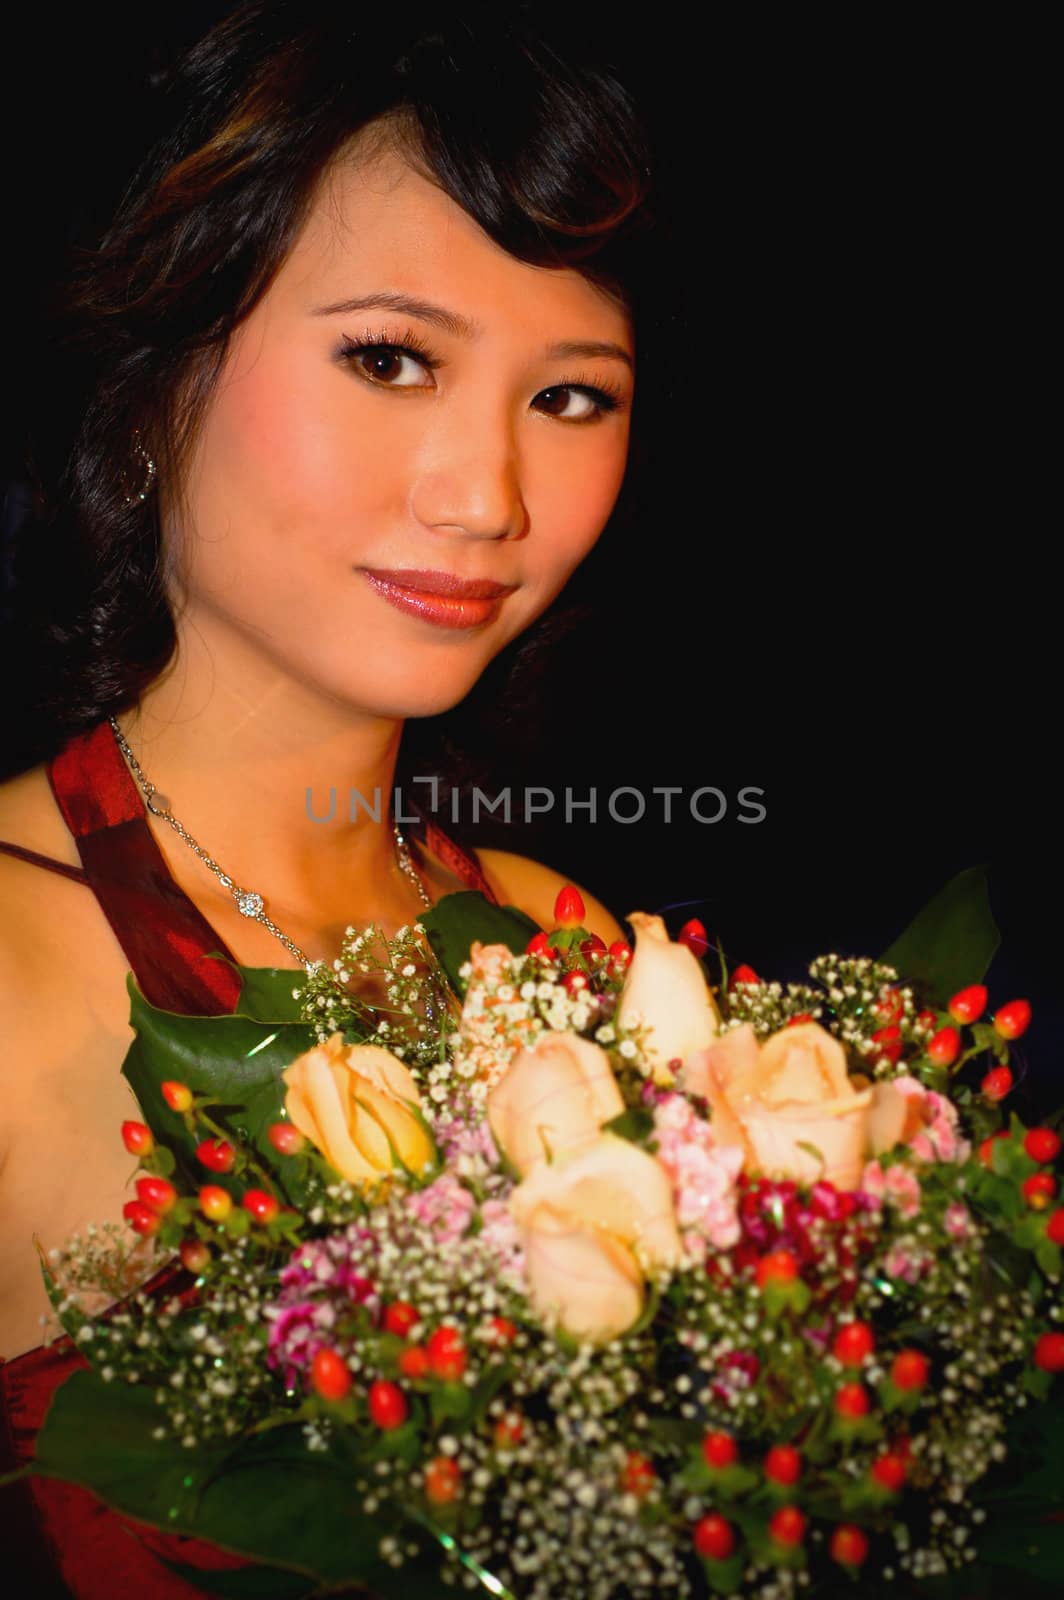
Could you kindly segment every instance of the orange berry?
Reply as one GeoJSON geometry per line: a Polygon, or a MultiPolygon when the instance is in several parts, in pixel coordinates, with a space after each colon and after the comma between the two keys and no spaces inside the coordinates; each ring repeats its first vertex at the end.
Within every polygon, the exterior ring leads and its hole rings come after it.
{"type": "Polygon", "coordinates": [[[368,1392],[368,1408],[371,1419],[381,1430],[389,1430],[400,1426],[406,1420],[408,1413],[408,1405],[402,1390],[397,1384],[386,1380],[377,1380],[370,1384],[368,1392]]]}
{"type": "Polygon", "coordinates": [[[1021,1036],[1029,1025],[1031,1017],[1031,1007],[1026,1000],[1019,999],[1008,1003],[996,1012],[993,1019],[994,1028],[1003,1037],[1009,1040],[1013,1040],[1021,1036]]]}
{"type": "Polygon", "coordinates": [[[841,1565],[857,1567],[864,1562],[868,1553],[868,1539],[859,1528],[849,1524],[841,1524],[836,1527],[831,1537],[829,1549],[832,1558],[841,1565]]]}
{"type": "Polygon", "coordinates": [[[839,1416],[850,1419],[861,1417],[868,1412],[870,1405],[868,1393],[860,1383],[853,1382],[842,1385],[836,1392],[834,1403],[835,1411],[839,1416]]]}
{"type": "Polygon", "coordinates": [[[178,1113],[182,1113],[190,1109],[193,1101],[192,1093],[188,1086],[178,1081],[168,1080],[161,1083],[161,1091],[166,1102],[170,1109],[178,1113]]]}
{"type": "Polygon", "coordinates": [[[290,1122],[279,1122],[270,1125],[267,1131],[269,1142],[278,1153],[287,1156],[293,1156],[302,1152],[306,1143],[304,1135],[290,1122]]]}
{"type": "Polygon", "coordinates": [[[170,1211],[177,1202],[178,1193],[174,1185],[164,1178],[153,1176],[142,1176],[137,1179],[135,1185],[138,1197],[142,1203],[161,1216],[170,1211]]]}
{"type": "Polygon", "coordinates": [[[705,1434],[702,1443],[702,1451],[706,1463],[712,1467],[723,1468],[731,1465],[737,1460],[738,1452],[736,1441],[732,1435],[722,1431],[713,1431],[705,1434]]]}
{"type": "Polygon", "coordinates": [[[207,1185],[200,1188],[199,1193],[200,1209],[209,1220],[218,1222],[226,1220],[232,1209],[232,1197],[225,1189],[215,1185],[207,1185]]]}
{"type": "Polygon", "coordinates": [[[429,1375],[431,1367],[428,1351],[421,1345],[409,1345],[401,1351],[397,1361],[401,1373],[405,1376],[412,1379],[422,1379],[429,1375]]]}
{"type": "Polygon", "coordinates": [[[926,1053],[932,1061],[939,1065],[946,1066],[951,1065],[956,1059],[961,1049],[961,1039],[957,1029],[947,1025],[938,1029],[926,1045],[926,1053]]]}
{"type": "Polygon", "coordinates": [[[769,1283],[792,1283],[799,1275],[799,1260],[792,1250],[781,1248],[766,1253],[758,1261],[756,1271],[756,1279],[758,1287],[764,1289],[769,1283]]]}
{"type": "Polygon", "coordinates": [[[1058,1245],[1064,1245],[1064,1209],[1058,1207],[1049,1218],[1046,1227],[1046,1236],[1052,1242],[1058,1245]]]}
{"type": "Polygon", "coordinates": [[[572,884],[567,884],[559,891],[554,904],[553,913],[555,928],[568,929],[583,926],[586,913],[584,903],[578,890],[572,884]]]}
{"type": "Polygon", "coordinates": [[[242,1206],[260,1224],[266,1225],[279,1214],[280,1206],[276,1198],[263,1189],[253,1188],[246,1191],[242,1199],[242,1206]]]}
{"type": "Polygon", "coordinates": [[[798,1450],[788,1445],[775,1445],[770,1448],[765,1457],[763,1467],[765,1476],[775,1483],[782,1485],[791,1485],[797,1481],[802,1469],[802,1457],[798,1450]]]}
{"type": "Polygon", "coordinates": [[[629,1451],[621,1474],[621,1487],[624,1492],[631,1493],[640,1498],[645,1497],[650,1491],[656,1479],[656,1475],[652,1462],[644,1455],[636,1451],[629,1451]]]}
{"type": "Polygon", "coordinates": [[[729,990],[733,989],[736,985],[743,984],[759,985],[762,981],[752,967],[742,964],[736,968],[729,981],[729,990]]]}
{"type": "Polygon", "coordinates": [[[994,1102],[998,1102],[1005,1098],[1012,1089],[1014,1080],[1011,1069],[1006,1065],[1000,1065],[987,1072],[981,1083],[981,1092],[984,1097],[994,1102]]]}
{"type": "Polygon", "coordinates": [[[949,1002],[948,1011],[955,1021],[964,1024],[974,1023],[982,1014],[987,1004],[988,992],[984,985],[975,984],[958,991],[949,1002]]]}
{"type": "Polygon", "coordinates": [[[860,1367],[875,1348],[874,1333],[867,1322],[854,1320],[846,1323],[837,1331],[833,1344],[833,1353],[843,1365],[860,1367]]]}
{"type": "Polygon", "coordinates": [[[444,1325],[434,1331],[425,1345],[433,1375],[446,1381],[455,1381],[463,1376],[468,1360],[465,1344],[460,1331],[452,1326],[444,1325]]]}
{"type": "Polygon", "coordinates": [[[150,1153],[154,1146],[154,1139],[148,1127],[142,1122],[129,1120],[122,1123],[121,1128],[122,1139],[127,1150],[132,1154],[141,1156],[150,1153]]]}
{"type": "Polygon", "coordinates": [[[909,1348],[899,1352],[893,1360],[890,1373],[891,1380],[896,1388],[908,1391],[921,1389],[926,1385],[930,1368],[929,1360],[921,1351],[909,1348]]]}
{"type": "Polygon", "coordinates": [[[786,1505],[777,1509],[769,1521],[768,1530],[771,1537],[781,1544],[794,1546],[802,1542],[807,1525],[807,1519],[798,1507],[791,1505],[786,1505]]]}
{"type": "Polygon", "coordinates": [[[900,1456],[892,1453],[886,1453],[877,1458],[870,1469],[871,1477],[878,1486],[895,1493],[903,1486],[907,1473],[906,1461],[900,1456]]]}
{"type": "Polygon", "coordinates": [[[1056,1192],[1056,1178],[1049,1172],[1037,1172],[1024,1180],[1021,1186],[1021,1191],[1028,1206],[1036,1210],[1041,1210],[1047,1207],[1056,1192]]]}
{"type": "Polygon", "coordinates": [[[704,926],[700,920],[696,918],[686,922],[680,930],[676,942],[687,946],[696,957],[700,958],[705,955],[710,943],[704,926]]]}
{"type": "Polygon", "coordinates": [[[442,1455],[434,1458],[428,1464],[425,1470],[425,1487],[428,1498],[435,1503],[442,1504],[453,1502],[457,1497],[460,1489],[461,1471],[458,1465],[453,1459],[442,1455]]]}
{"type": "Polygon", "coordinates": [[[1052,1162],[1060,1152],[1061,1144],[1060,1138],[1054,1130],[1044,1127],[1029,1129],[1024,1138],[1024,1150],[1031,1159],[1041,1164],[1052,1162]]]}
{"type": "Polygon", "coordinates": [[[507,1449],[515,1447],[520,1441],[524,1432],[524,1422],[521,1413],[515,1410],[509,1410],[496,1420],[493,1430],[493,1437],[496,1448],[507,1449]]]}
{"type": "Polygon", "coordinates": [[[232,1171],[235,1164],[236,1154],[234,1147],[225,1139],[209,1138],[202,1141],[197,1145],[196,1154],[201,1164],[213,1172],[226,1173],[232,1171]]]}
{"type": "Polygon", "coordinates": [[[693,1531],[693,1541],[697,1553],[705,1559],[720,1561],[725,1559],[732,1553],[735,1543],[734,1531],[726,1519],[717,1513],[709,1513],[701,1518],[695,1525],[693,1531]]]}
{"type": "Polygon", "coordinates": [[[181,1245],[179,1253],[182,1264],[187,1271],[197,1275],[203,1271],[211,1259],[211,1252],[207,1245],[199,1239],[186,1239],[181,1245]]]}
{"type": "Polygon", "coordinates": [[[123,1204],[123,1217],[135,1232],[144,1236],[150,1236],[156,1233],[161,1225],[161,1218],[158,1212],[140,1200],[132,1200],[123,1204]]]}
{"type": "Polygon", "coordinates": [[[1032,1354],[1033,1363],[1042,1370],[1052,1373],[1064,1371],[1064,1333],[1056,1332],[1049,1332],[1041,1335],[1035,1344],[1032,1354]]]}
{"type": "Polygon", "coordinates": [[[412,1303],[397,1300],[385,1307],[382,1320],[385,1331],[395,1334],[405,1339],[414,1325],[419,1321],[419,1312],[412,1303]]]}
{"type": "Polygon", "coordinates": [[[311,1366],[311,1382],[314,1389],[323,1399],[333,1402],[341,1400],[348,1394],[352,1386],[352,1375],[346,1363],[338,1353],[326,1346],[315,1353],[311,1366]]]}

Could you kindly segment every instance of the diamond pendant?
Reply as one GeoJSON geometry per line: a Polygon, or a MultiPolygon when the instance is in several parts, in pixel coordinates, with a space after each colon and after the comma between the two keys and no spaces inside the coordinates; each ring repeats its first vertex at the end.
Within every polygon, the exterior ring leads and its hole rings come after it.
{"type": "Polygon", "coordinates": [[[263,898],[257,893],[249,891],[238,891],[235,895],[238,908],[242,915],[250,918],[255,917],[263,910],[263,898]]]}

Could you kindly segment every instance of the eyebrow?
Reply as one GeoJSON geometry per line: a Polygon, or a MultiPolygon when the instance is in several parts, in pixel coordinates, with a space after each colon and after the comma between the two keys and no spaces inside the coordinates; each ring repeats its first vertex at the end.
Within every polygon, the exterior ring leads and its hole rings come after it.
{"type": "MultiPolygon", "coordinates": [[[[312,314],[316,316],[329,316],[373,309],[394,310],[427,322],[454,337],[472,340],[482,331],[482,325],[460,314],[431,302],[397,292],[382,291],[351,298],[315,308],[312,314]]],[[[616,342],[595,340],[566,340],[544,346],[543,355],[546,359],[569,358],[599,358],[619,360],[634,372],[634,362],[629,352],[616,342]]]]}

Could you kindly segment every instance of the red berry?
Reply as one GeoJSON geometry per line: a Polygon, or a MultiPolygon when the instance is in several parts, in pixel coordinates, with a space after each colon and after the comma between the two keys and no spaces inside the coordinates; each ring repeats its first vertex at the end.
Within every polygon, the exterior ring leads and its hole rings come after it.
{"type": "Polygon", "coordinates": [[[1064,1245],[1064,1209],[1058,1208],[1052,1214],[1047,1221],[1046,1235],[1052,1242],[1058,1245],[1064,1245]]]}
{"type": "Polygon", "coordinates": [[[449,1457],[440,1455],[434,1458],[428,1464],[425,1470],[425,1487],[428,1498],[436,1504],[452,1503],[457,1497],[460,1489],[461,1471],[456,1461],[449,1457]]]}
{"type": "Polygon", "coordinates": [[[695,1526],[693,1532],[694,1545],[698,1554],[705,1559],[718,1561],[726,1559],[734,1549],[735,1539],[733,1529],[726,1519],[717,1513],[709,1513],[701,1518],[695,1526]]]}
{"type": "Polygon", "coordinates": [[[800,1452],[790,1445],[775,1445],[770,1448],[764,1459],[763,1469],[766,1477],[780,1485],[790,1485],[796,1482],[801,1473],[802,1461],[800,1452]]]}
{"type": "Polygon", "coordinates": [[[901,995],[893,988],[887,987],[881,993],[878,999],[872,1004],[871,1011],[882,1024],[888,1024],[896,1022],[903,1012],[904,1004],[901,995]]]}
{"type": "Polygon", "coordinates": [[[178,1198],[178,1193],[174,1185],[164,1178],[152,1176],[142,1176],[137,1179],[135,1186],[139,1200],[160,1216],[166,1214],[175,1204],[178,1198]]]}
{"type": "Polygon", "coordinates": [[[922,1352],[910,1348],[900,1352],[895,1356],[891,1368],[890,1377],[896,1388],[908,1391],[922,1389],[926,1384],[929,1372],[929,1360],[922,1352]]]}
{"type": "Polygon", "coordinates": [[[876,1030],[872,1035],[872,1040],[878,1047],[876,1054],[876,1059],[886,1059],[895,1065],[899,1059],[903,1049],[903,1041],[900,1027],[894,1022],[876,1030]]]}
{"type": "Polygon", "coordinates": [[[405,1339],[414,1325],[419,1321],[419,1313],[416,1307],[409,1302],[397,1301],[385,1306],[382,1320],[384,1329],[405,1339]]]}
{"type": "Polygon", "coordinates": [[[595,965],[597,960],[606,955],[607,947],[604,941],[596,934],[591,934],[588,938],[582,941],[579,948],[582,955],[589,965],[595,965]]]}
{"type": "Polygon", "coordinates": [[[926,1053],[932,1061],[939,1065],[946,1066],[951,1065],[956,1059],[961,1049],[961,1039],[957,1029],[947,1025],[938,1029],[926,1046],[926,1053]]]}
{"type": "Polygon", "coordinates": [[[796,1026],[814,1021],[812,1014],[807,1012],[802,1012],[793,1015],[787,1019],[786,1027],[796,1026]]]}
{"type": "Polygon", "coordinates": [[[399,1369],[404,1376],[414,1379],[421,1379],[427,1377],[430,1371],[430,1362],[428,1354],[423,1345],[409,1345],[401,1351],[398,1360],[399,1369]]]}
{"type": "Polygon", "coordinates": [[[1032,1209],[1041,1210],[1047,1207],[1056,1191],[1056,1178],[1048,1172],[1037,1172],[1023,1181],[1021,1188],[1025,1200],[1032,1209]]]}
{"type": "Polygon", "coordinates": [[[712,1431],[705,1434],[702,1443],[702,1453],[707,1464],[715,1468],[726,1468],[736,1461],[738,1454],[736,1442],[733,1436],[725,1432],[712,1431]]]}
{"type": "Polygon", "coordinates": [[[213,1172],[228,1173],[234,1169],[236,1154],[234,1147],[225,1139],[209,1138],[200,1142],[197,1146],[196,1154],[201,1164],[213,1172]]]}
{"type": "Polygon", "coordinates": [[[1032,1160],[1043,1164],[1053,1161],[1059,1153],[1062,1141],[1053,1129],[1038,1127],[1028,1131],[1024,1140],[1024,1150],[1032,1160]]]}
{"type": "Polygon", "coordinates": [[[696,957],[700,958],[705,955],[710,943],[704,927],[701,921],[696,918],[690,920],[683,925],[677,937],[677,943],[686,945],[696,957]]]}
{"type": "Polygon", "coordinates": [[[553,914],[555,928],[569,929],[583,926],[586,913],[583,899],[574,885],[567,884],[559,892],[554,903],[553,914]]]}
{"type": "Polygon", "coordinates": [[[948,1011],[955,1021],[964,1024],[974,1023],[982,1014],[987,1004],[988,994],[986,987],[980,984],[975,984],[958,991],[949,1002],[948,1011]]]}
{"type": "Polygon", "coordinates": [[[987,1072],[981,1083],[981,1091],[984,1097],[992,1101],[997,1102],[1005,1098],[1013,1087],[1013,1075],[1011,1069],[1006,1065],[1000,1065],[987,1072]]]}
{"type": "Polygon", "coordinates": [[[242,1200],[243,1207],[257,1222],[266,1225],[278,1215],[280,1207],[275,1197],[262,1189],[253,1188],[246,1191],[242,1200]]]}
{"type": "Polygon", "coordinates": [[[150,1152],[154,1147],[154,1139],[149,1129],[144,1123],[137,1121],[124,1121],[121,1126],[122,1138],[126,1148],[131,1154],[142,1156],[150,1152]]]}
{"type": "Polygon", "coordinates": [[[867,1323],[859,1321],[852,1321],[844,1324],[836,1334],[833,1345],[833,1354],[843,1365],[860,1367],[874,1349],[875,1345],[873,1331],[867,1323]]]}
{"type": "Polygon", "coordinates": [[[993,1024],[997,1032],[1006,1039],[1013,1040],[1021,1036],[1029,1025],[1031,1017],[1031,1008],[1027,1000],[1019,999],[1008,1003],[997,1011],[993,1018],[993,1024]]]}
{"type": "Polygon", "coordinates": [[[831,1536],[829,1550],[832,1558],[839,1564],[856,1567],[864,1562],[868,1553],[868,1541],[864,1533],[857,1527],[849,1524],[839,1524],[831,1536]]]}
{"type": "Polygon", "coordinates": [[[205,1269],[211,1258],[211,1253],[207,1245],[198,1239],[186,1239],[181,1245],[179,1254],[181,1262],[187,1271],[197,1275],[205,1269]]]}
{"type": "Polygon", "coordinates": [[[493,1439],[497,1449],[507,1449],[515,1447],[523,1437],[524,1425],[521,1413],[516,1410],[509,1410],[496,1420],[493,1430],[493,1439]]]}
{"type": "Polygon", "coordinates": [[[549,944],[546,932],[541,931],[531,938],[526,947],[526,954],[533,955],[548,960],[553,960],[553,952],[549,944]]]}
{"type": "Polygon", "coordinates": [[[934,1029],[937,1027],[938,1017],[937,1013],[932,1010],[926,1009],[919,1012],[916,1019],[918,1024],[925,1029],[934,1029]]]}
{"type": "Polygon", "coordinates": [[[579,969],[573,969],[566,973],[561,980],[562,986],[571,998],[576,996],[590,989],[590,979],[588,975],[579,969]]]}
{"type": "Polygon", "coordinates": [[[311,1365],[311,1383],[317,1394],[327,1401],[339,1401],[348,1394],[352,1386],[352,1375],[346,1363],[340,1355],[326,1346],[317,1351],[311,1365]]]}
{"type": "Polygon", "coordinates": [[[287,1156],[293,1156],[302,1152],[306,1142],[302,1133],[290,1122],[279,1122],[271,1125],[266,1132],[269,1142],[278,1153],[287,1156]]]}
{"type": "Polygon", "coordinates": [[[617,970],[622,970],[630,963],[633,953],[631,945],[624,939],[612,941],[608,948],[611,966],[617,970]]]}
{"type": "Polygon", "coordinates": [[[981,1142],[978,1149],[978,1159],[985,1168],[992,1171],[993,1151],[995,1142],[1002,1139],[1007,1140],[1011,1137],[1008,1130],[1002,1129],[981,1142]]]}
{"type": "Polygon", "coordinates": [[[1035,1344],[1032,1356],[1035,1365],[1044,1371],[1055,1373],[1064,1370],[1064,1333],[1056,1332],[1049,1332],[1041,1335],[1035,1344]]]}
{"type": "Polygon", "coordinates": [[[797,1256],[790,1249],[780,1248],[767,1253],[759,1259],[756,1271],[756,1279],[758,1287],[764,1289],[769,1283],[792,1283],[799,1275],[799,1262],[797,1256]]]}
{"type": "Polygon", "coordinates": [[[376,1380],[370,1384],[368,1392],[368,1408],[371,1419],[377,1427],[386,1430],[398,1427],[406,1420],[408,1413],[408,1405],[402,1390],[395,1383],[385,1380],[376,1380]]]}
{"type": "Polygon", "coordinates": [[[191,1108],[193,1098],[191,1090],[184,1084],[178,1081],[168,1080],[161,1083],[161,1091],[166,1102],[170,1109],[181,1114],[191,1108]]]}
{"type": "Polygon", "coordinates": [[[203,1214],[213,1221],[223,1221],[232,1211],[232,1198],[225,1189],[215,1185],[206,1185],[199,1189],[199,1203],[203,1214]]]}
{"type": "Polygon", "coordinates": [[[652,1463],[645,1455],[635,1451],[629,1451],[620,1478],[622,1490],[641,1498],[648,1494],[655,1482],[656,1474],[652,1463]]]}
{"type": "Polygon", "coordinates": [[[868,1393],[860,1383],[853,1382],[842,1385],[836,1392],[834,1403],[835,1411],[839,1416],[850,1419],[861,1417],[868,1412],[870,1404],[868,1393]]]}
{"type": "Polygon", "coordinates": [[[493,1316],[488,1323],[484,1334],[490,1342],[500,1345],[506,1345],[512,1343],[517,1334],[517,1327],[510,1319],[500,1316],[493,1316]]]}
{"type": "Polygon", "coordinates": [[[898,1492],[904,1484],[907,1473],[906,1461],[900,1456],[892,1453],[887,1453],[874,1460],[871,1469],[871,1477],[878,1486],[893,1493],[898,1492]]]}
{"type": "Polygon", "coordinates": [[[736,968],[731,977],[728,988],[732,989],[738,984],[758,984],[762,981],[752,967],[742,964],[736,968]]]}
{"type": "Polygon", "coordinates": [[[123,1205],[123,1217],[138,1234],[149,1236],[157,1232],[161,1224],[161,1218],[158,1212],[140,1200],[131,1200],[123,1205]]]}
{"type": "Polygon", "coordinates": [[[769,1521],[768,1528],[770,1536],[778,1542],[785,1545],[796,1545],[802,1542],[807,1524],[806,1518],[799,1508],[793,1505],[784,1505],[775,1512],[769,1521]]]}
{"type": "Polygon", "coordinates": [[[461,1377],[465,1370],[468,1358],[464,1341],[458,1329],[445,1324],[434,1331],[427,1341],[426,1348],[433,1375],[446,1381],[455,1381],[461,1377]]]}

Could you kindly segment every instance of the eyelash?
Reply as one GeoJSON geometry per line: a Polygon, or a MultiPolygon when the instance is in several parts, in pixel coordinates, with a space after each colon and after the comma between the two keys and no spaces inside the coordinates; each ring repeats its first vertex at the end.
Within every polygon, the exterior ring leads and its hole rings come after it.
{"type": "MultiPolygon", "coordinates": [[[[443,364],[430,350],[417,332],[409,327],[396,337],[367,328],[356,340],[344,334],[340,354],[341,361],[353,363],[357,357],[371,350],[383,350],[412,357],[430,370],[435,370],[443,364]]],[[[584,425],[600,420],[605,415],[624,409],[626,402],[623,388],[608,381],[589,382],[587,373],[577,373],[549,386],[542,393],[568,388],[585,395],[595,402],[597,410],[583,419],[562,418],[558,420],[584,425]]],[[[364,381],[383,387],[406,387],[389,385],[367,376],[364,381]]]]}

